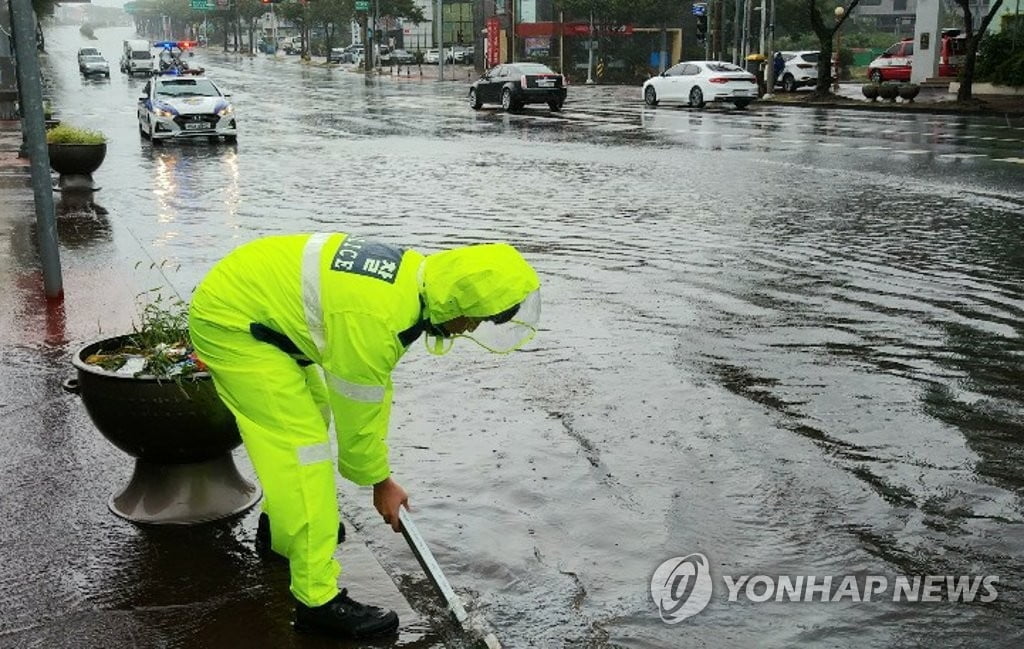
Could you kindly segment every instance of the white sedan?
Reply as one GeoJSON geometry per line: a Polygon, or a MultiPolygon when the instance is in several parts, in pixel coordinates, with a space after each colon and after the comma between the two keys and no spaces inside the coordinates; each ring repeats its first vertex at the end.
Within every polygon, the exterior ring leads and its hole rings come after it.
{"type": "Polygon", "coordinates": [[[233,106],[228,100],[230,96],[224,93],[210,80],[202,76],[190,75],[166,75],[152,78],[146,85],[139,100],[137,112],[140,132],[142,136],[151,140],[155,146],[165,139],[206,137],[213,141],[223,136],[226,142],[235,142],[237,138],[237,125],[233,106]]]}
{"type": "Polygon", "coordinates": [[[719,61],[684,61],[675,65],[659,75],[644,82],[642,90],[643,99],[647,105],[654,106],[663,101],[684,102],[693,107],[700,108],[707,102],[730,102],[740,109],[745,108],[758,97],[758,85],[755,76],[732,63],[719,61]]]}

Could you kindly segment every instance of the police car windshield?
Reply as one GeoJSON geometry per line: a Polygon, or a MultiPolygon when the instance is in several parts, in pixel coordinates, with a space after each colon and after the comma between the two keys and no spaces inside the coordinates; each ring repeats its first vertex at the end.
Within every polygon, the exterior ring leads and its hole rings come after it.
{"type": "Polygon", "coordinates": [[[156,91],[157,96],[168,97],[205,96],[211,96],[216,97],[221,95],[210,81],[203,79],[175,79],[173,80],[166,80],[158,84],[156,91]]]}

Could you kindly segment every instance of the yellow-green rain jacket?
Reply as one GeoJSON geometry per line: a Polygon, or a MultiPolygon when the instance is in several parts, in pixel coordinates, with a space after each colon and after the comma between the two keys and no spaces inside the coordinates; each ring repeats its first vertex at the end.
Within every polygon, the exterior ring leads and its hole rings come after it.
{"type": "Polygon", "coordinates": [[[256,332],[257,337],[277,334],[296,346],[295,354],[319,365],[324,369],[339,445],[339,472],[358,485],[374,484],[390,476],[386,441],[392,396],[391,373],[400,358],[424,329],[424,319],[436,325],[460,316],[487,317],[511,308],[540,286],[537,275],[514,248],[505,244],[481,244],[428,255],[342,234],[270,236],[239,247],[218,263],[203,281],[202,309],[194,307],[191,315],[227,328],[256,332]]]}

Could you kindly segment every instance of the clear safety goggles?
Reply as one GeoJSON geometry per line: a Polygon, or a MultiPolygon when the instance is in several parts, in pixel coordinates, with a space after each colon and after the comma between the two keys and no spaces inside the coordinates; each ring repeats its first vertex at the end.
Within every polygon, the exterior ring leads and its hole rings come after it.
{"type": "Polygon", "coordinates": [[[541,313],[541,298],[539,289],[528,294],[510,318],[495,317],[482,320],[474,330],[459,335],[473,341],[490,352],[504,354],[518,350],[530,341],[536,335],[541,313]]]}
{"type": "Polygon", "coordinates": [[[467,338],[492,353],[505,354],[518,350],[530,341],[536,334],[540,319],[541,301],[539,289],[529,293],[510,317],[504,314],[481,320],[473,331],[457,334],[451,337],[434,337],[433,346],[425,339],[428,351],[437,355],[443,354],[450,350],[455,338],[467,338]]]}

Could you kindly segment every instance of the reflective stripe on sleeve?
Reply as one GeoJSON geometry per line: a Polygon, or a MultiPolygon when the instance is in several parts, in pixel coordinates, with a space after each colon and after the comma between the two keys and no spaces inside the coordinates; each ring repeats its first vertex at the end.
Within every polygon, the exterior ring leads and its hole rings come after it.
{"type": "Polygon", "coordinates": [[[329,461],[333,459],[333,453],[329,442],[299,447],[297,449],[299,464],[303,466],[325,461],[329,461]]]}
{"type": "Polygon", "coordinates": [[[312,341],[318,353],[322,358],[325,346],[321,296],[321,267],[320,263],[321,249],[331,235],[324,233],[317,233],[310,236],[304,248],[302,262],[302,289],[304,310],[307,327],[312,341]]]}
{"type": "Polygon", "coordinates": [[[369,403],[379,403],[383,401],[385,393],[385,387],[378,385],[370,385],[354,383],[343,379],[329,373],[325,372],[327,383],[331,390],[345,397],[354,401],[369,403]]]}

